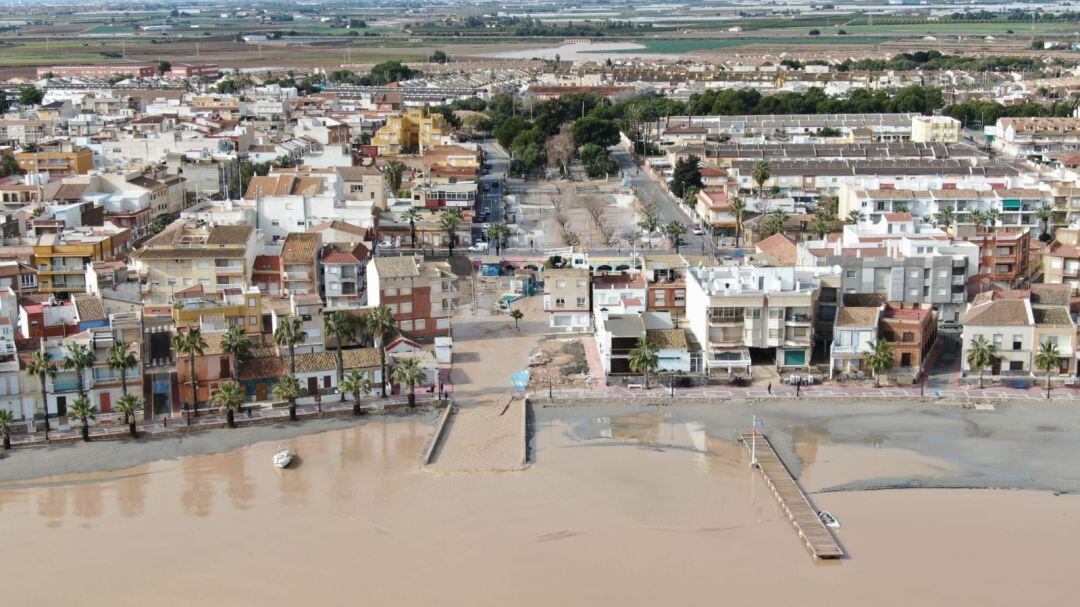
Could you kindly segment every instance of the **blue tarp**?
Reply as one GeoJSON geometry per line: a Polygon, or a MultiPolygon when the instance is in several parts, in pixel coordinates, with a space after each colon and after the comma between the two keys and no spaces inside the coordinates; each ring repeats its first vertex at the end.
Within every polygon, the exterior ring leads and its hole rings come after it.
{"type": "Polygon", "coordinates": [[[511,380],[515,391],[522,391],[526,389],[530,378],[530,373],[528,370],[518,373],[511,374],[511,380]]]}

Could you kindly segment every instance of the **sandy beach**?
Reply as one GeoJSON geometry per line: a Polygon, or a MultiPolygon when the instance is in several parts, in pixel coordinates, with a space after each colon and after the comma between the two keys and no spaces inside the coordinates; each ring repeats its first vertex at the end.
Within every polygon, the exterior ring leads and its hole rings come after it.
{"type": "MultiPolygon", "coordinates": [[[[510,474],[429,474],[417,462],[434,421],[427,419],[372,420],[352,428],[289,439],[301,460],[296,470],[278,471],[267,463],[276,443],[259,443],[230,452],[161,461],[114,473],[43,480],[36,486],[0,490],[0,531],[5,543],[6,592],[50,605],[73,600],[86,604],[207,604],[249,605],[334,604],[362,594],[366,603],[382,605],[504,605],[688,603],[721,596],[766,605],[872,604],[877,605],[1005,605],[1034,600],[1067,605],[1072,593],[1062,581],[1080,564],[1071,540],[1080,532],[1080,497],[1032,491],[910,489],[818,493],[814,498],[844,521],[839,537],[853,558],[834,563],[813,563],[735,442],[713,435],[719,422],[686,422],[653,410],[604,412],[575,410],[537,411],[536,460],[528,470],[510,474]],[[115,570],[120,563],[160,563],[154,574],[129,584],[115,570]],[[53,567],[38,567],[61,547],[69,566],[58,584],[53,567]]],[[[825,453],[832,467],[858,459],[849,476],[832,475],[830,482],[862,482],[879,471],[864,453],[820,448],[804,470],[811,476],[825,453]]],[[[882,472],[935,470],[924,460],[901,464],[894,453],[883,459],[882,472]]]]}

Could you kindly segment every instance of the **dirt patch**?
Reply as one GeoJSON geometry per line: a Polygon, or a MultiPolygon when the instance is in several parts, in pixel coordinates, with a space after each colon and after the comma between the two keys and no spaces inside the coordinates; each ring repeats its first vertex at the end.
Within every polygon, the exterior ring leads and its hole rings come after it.
{"type": "Polygon", "coordinates": [[[588,367],[584,347],[580,339],[550,338],[540,343],[530,356],[531,385],[537,389],[551,385],[564,386],[583,386],[587,384],[588,367]]]}

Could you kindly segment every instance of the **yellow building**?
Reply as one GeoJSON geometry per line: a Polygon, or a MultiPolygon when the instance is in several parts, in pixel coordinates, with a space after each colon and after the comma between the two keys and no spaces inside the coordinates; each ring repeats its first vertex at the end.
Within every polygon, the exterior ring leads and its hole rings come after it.
{"type": "Polygon", "coordinates": [[[177,327],[196,327],[205,333],[223,331],[233,325],[242,325],[247,333],[257,334],[262,332],[262,308],[261,293],[258,287],[253,286],[225,288],[215,292],[208,292],[200,284],[175,293],[172,308],[173,320],[177,327]]]}
{"type": "Polygon", "coordinates": [[[93,153],[89,148],[75,146],[67,142],[57,142],[52,144],[43,143],[38,145],[38,149],[33,152],[19,152],[15,157],[18,167],[25,172],[48,172],[52,178],[86,174],[94,167],[93,153]]]}
{"type": "Polygon", "coordinates": [[[912,128],[911,141],[917,143],[955,143],[959,141],[961,123],[956,119],[946,116],[917,116],[912,119],[912,128]]]}
{"type": "Polygon", "coordinates": [[[65,230],[59,233],[42,234],[34,246],[34,264],[38,271],[39,290],[43,293],[82,293],[86,291],[85,274],[87,265],[95,261],[109,261],[121,256],[130,248],[131,230],[107,223],[101,227],[82,227],[65,230]]]}
{"type": "Polygon", "coordinates": [[[442,145],[448,141],[450,127],[441,114],[429,114],[427,110],[422,108],[414,108],[401,115],[388,117],[386,124],[377,131],[372,139],[371,145],[376,146],[380,155],[391,155],[421,153],[434,146],[442,145]]]}
{"type": "Polygon", "coordinates": [[[254,262],[256,231],[253,225],[210,225],[192,220],[186,223],[177,223],[147,241],[144,246],[130,255],[134,266],[146,283],[144,302],[155,304],[174,303],[176,294],[201,286],[203,293],[214,293],[227,289],[243,288],[249,285],[254,262]]]}

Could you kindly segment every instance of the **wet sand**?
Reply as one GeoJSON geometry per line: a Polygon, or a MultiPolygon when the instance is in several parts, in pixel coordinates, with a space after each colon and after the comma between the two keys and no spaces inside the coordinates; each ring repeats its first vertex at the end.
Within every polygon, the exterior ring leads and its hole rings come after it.
{"type": "MultiPolygon", "coordinates": [[[[818,493],[813,498],[843,521],[839,536],[853,558],[837,563],[813,563],[721,422],[684,420],[663,410],[537,411],[534,464],[524,472],[434,475],[416,465],[432,427],[432,419],[369,420],[361,426],[287,440],[300,456],[297,468],[279,472],[268,463],[277,443],[260,443],[230,452],[160,461],[113,473],[40,479],[35,486],[0,490],[0,532],[6,595],[34,604],[259,605],[332,604],[358,600],[373,605],[644,605],[751,600],[757,605],[1011,605],[1020,601],[1071,604],[1073,593],[1065,582],[1080,563],[1074,540],[1080,533],[1080,497],[1030,491],[924,489],[818,493]]],[[[850,483],[883,473],[954,474],[924,453],[906,460],[902,449],[869,461],[867,445],[849,446],[801,432],[792,442],[808,458],[804,472],[812,479],[817,467],[846,467],[850,474],[822,470],[827,483],[850,483]]]]}

